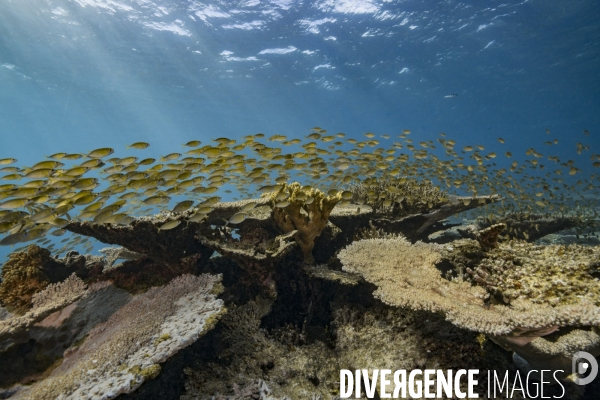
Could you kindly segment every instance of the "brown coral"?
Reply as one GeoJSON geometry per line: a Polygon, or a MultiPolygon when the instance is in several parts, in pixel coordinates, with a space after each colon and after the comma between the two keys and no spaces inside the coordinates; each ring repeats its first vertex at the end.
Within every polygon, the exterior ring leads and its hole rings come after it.
{"type": "Polygon", "coordinates": [[[10,310],[21,313],[31,307],[31,299],[34,294],[44,289],[51,281],[43,271],[44,265],[51,258],[50,251],[35,245],[29,245],[25,251],[10,254],[9,259],[3,266],[2,271],[2,284],[0,284],[0,301],[10,310]]]}
{"type": "Polygon", "coordinates": [[[316,264],[312,251],[314,247],[314,241],[321,233],[328,223],[328,217],[335,206],[341,199],[341,192],[329,197],[317,189],[311,188],[302,188],[301,184],[295,182],[281,186],[279,190],[270,195],[273,212],[273,218],[276,224],[283,232],[287,233],[298,230],[295,239],[303,253],[305,264],[316,264]],[[280,201],[286,201],[290,203],[285,206],[281,206],[280,201]],[[311,198],[313,202],[307,203],[311,198]],[[278,196],[283,199],[278,201],[278,196]]]}

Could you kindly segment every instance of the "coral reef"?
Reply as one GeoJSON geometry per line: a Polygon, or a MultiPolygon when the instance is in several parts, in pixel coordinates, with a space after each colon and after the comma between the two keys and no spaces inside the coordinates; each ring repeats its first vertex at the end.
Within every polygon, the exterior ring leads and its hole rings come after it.
{"type": "Polygon", "coordinates": [[[505,304],[509,304],[518,299],[526,299],[536,304],[563,305],[587,303],[600,306],[600,285],[597,279],[591,275],[592,267],[600,262],[600,248],[575,245],[550,245],[546,246],[536,245],[522,241],[509,241],[483,253],[484,257],[473,270],[467,271],[477,283],[505,304]]]}
{"type": "Polygon", "coordinates": [[[587,227],[592,227],[596,225],[595,219],[585,216],[580,216],[556,214],[539,214],[517,213],[509,213],[496,219],[481,217],[477,219],[476,224],[479,229],[485,228],[496,223],[502,223],[506,226],[500,233],[500,240],[519,239],[533,242],[547,235],[572,228],[583,229],[587,227]]]}
{"type": "Polygon", "coordinates": [[[123,226],[115,224],[72,221],[65,227],[66,230],[83,235],[93,237],[106,244],[116,244],[134,252],[142,254],[156,261],[164,263],[168,266],[176,269],[180,267],[181,259],[194,254],[200,254],[202,259],[207,259],[212,255],[213,251],[201,245],[194,237],[194,233],[200,228],[200,224],[192,222],[181,224],[175,229],[161,231],[157,229],[171,219],[166,213],[151,218],[147,217],[137,218],[132,221],[130,225],[123,226]]]}
{"type": "Polygon", "coordinates": [[[17,398],[22,397],[31,399],[52,397],[79,398],[85,395],[101,398],[109,398],[133,391],[146,380],[156,377],[160,370],[160,364],[181,349],[194,342],[198,337],[214,327],[219,318],[225,311],[222,301],[215,298],[220,277],[207,275],[198,276],[182,275],[163,287],[151,289],[133,299],[103,323],[92,329],[83,345],[68,355],[60,367],[54,370],[48,378],[17,393],[17,398]]]}
{"type": "Polygon", "coordinates": [[[0,364],[0,387],[5,387],[15,383],[30,383],[44,378],[56,367],[61,363],[66,349],[67,353],[72,352],[82,344],[93,327],[105,321],[117,310],[130,301],[131,295],[105,281],[89,285],[87,292],[80,299],[49,315],[42,320],[28,327],[27,331],[21,331],[19,335],[11,335],[10,340],[4,341],[1,357],[9,362],[0,364]]]}
{"type": "Polygon", "coordinates": [[[353,201],[359,204],[366,204],[372,207],[375,213],[380,214],[384,214],[390,217],[399,218],[406,215],[426,213],[429,209],[439,208],[448,201],[447,195],[427,180],[418,181],[409,179],[405,177],[400,177],[395,179],[389,178],[383,180],[374,178],[368,178],[359,184],[352,185],[349,189],[353,196],[353,201]]]}
{"type": "Polygon", "coordinates": [[[18,371],[3,373],[0,386],[34,383],[30,387],[14,386],[0,395],[19,398],[78,397],[84,393],[93,398],[118,396],[145,398],[159,393],[163,398],[206,399],[337,399],[340,369],[451,369],[459,366],[515,373],[516,368],[507,350],[514,352],[521,368],[564,368],[575,347],[598,355],[599,298],[599,247],[537,245],[523,241],[501,242],[505,224],[461,226],[446,244],[423,243],[434,231],[446,231],[453,226],[445,220],[452,215],[501,200],[500,196],[454,197],[446,195],[428,181],[418,183],[399,178],[390,181],[369,180],[350,191],[330,190],[327,194],[297,183],[275,185],[260,199],[213,204],[201,223],[191,221],[196,209],[133,219],[129,225],[71,221],[65,229],[125,247],[102,249],[102,256],[81,255],[74,251],[59,259],[37,246],[13,255],[6,267],[7,275],[2,284],[9,298],[22,298],[23,317],[0,310],[0,356],[7,359],[20,358],[18,371]],[[48,287],[31,291],[19,273],[22,268],[48,287]],[[158,229],[171,222],[170,229],[158,229]]]}
{"type": "Polygon", "coordinates": [[[61,309],[74,302],[84,295],[86,287],[83,281],[73,274],[63,282],[48,285],[45,289],[33,295],[32,300],[33,308],[21,316],[17,315],[10,316],[0,321],[0,344],[7,339],[13,340],[21,334],[25,332],[34,324],[42,320],[56,311],[61,309]]]}
{"type": "Polygon", "coordinates": [[[257,280],[263,281],[269,278],[273,271],[275,266],[295,245],[294,239],[298,231],[292,231],[283,235],[278,236],[272,239],[264,237],[259,242],[251,239],[257,237],[253,235],[250,239],[246,234],[242,233],[239,240],[233,238],[230,228],[222,228],[216,233],[212,235],[213,240],[199,234],[197,237],[201,244],[235,261],[244,269],[252,275],[255,275],[257,280]]]}
{"type": "MultiPolygon", "coordinates": [[[[566,371],[575,347],[567,346],[571,353],[557,351],[555,346],[546,345],[541,337],[550,334],[560,328],[600,326],[599,281],[590,274],[590,268],[598,263],[598,248],[587,248],[579,246],[537,246],[524,242],[493,243],[501,224],[478,233],[481,243],[465,239],[454,245],[443,246],[421,243],[411,244],[402,237],[391,239],[371,239],[358,241],[340,252],[339,257],[346,271],[358,273],[378,288],[373,294],[385,303],[394,306],[443,313],[447,319],[458,326],[477,332],[484,333],[513,350],[529,362],[529,356],[535,365],[543,364],[539,359],[566,371]],[[456,263],[472,277],[475,287],[461,276],[452,280],[444,279],[441,270],[436,267],[444,258],[456,263]],[[465,265],[463,259],[476,266],[474,270],[465,265]]],[[[594,354],[598,353],[597,342],[589,338],[589,343],[580,343],[594,354]]]]}
{"type": "MultiPolygon", "coordinates": [[[[494,335],[508,334],[519,328],[537,329],[552,325],[564,326],[600,324],[599,308],[593,302],[594,298],[587,295],[582,300],[579,291],[568,301],[553,306],[535,301],[536,297],[518,297],[508,305],[485,302],[490,296],[483,286],[472,286],[469,282],[458,279],[450,281],[443,278],[435,265],[443,259],[441,246],[422,243],[411,244],[403,238],[399,237],[395,239],[369,239],[356,242],[340,252],[339,257],[347,271],[361,274],[365,279],[378,287],[374,295],[390,305],[444,313],[447,319],[459,326],[478,332],[494,335]]],[[[587,278],[589,283],[580,283],[579,287],[598,286],[597,280],[587,278]]]]}

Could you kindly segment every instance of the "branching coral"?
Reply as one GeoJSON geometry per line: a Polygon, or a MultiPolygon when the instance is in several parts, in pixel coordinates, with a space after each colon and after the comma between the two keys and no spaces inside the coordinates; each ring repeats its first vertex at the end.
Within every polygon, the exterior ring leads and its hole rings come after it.
{"type": "Polygon", "coordinates": [[[270,194],[271,204],[273,211],[273,218],[276,224],[283,232],[287,233],[298,230],[295,239],[303,253],[305,264],[314,264],[315,262],[312,252],[315,238],[319,236],[328,223],[328,218],[334,207],[341,199],[341,191],[330,197],[317,189],[311,188],[304,188],[300,183],[295,183],[282,185],[280,189],[270,194]]]}

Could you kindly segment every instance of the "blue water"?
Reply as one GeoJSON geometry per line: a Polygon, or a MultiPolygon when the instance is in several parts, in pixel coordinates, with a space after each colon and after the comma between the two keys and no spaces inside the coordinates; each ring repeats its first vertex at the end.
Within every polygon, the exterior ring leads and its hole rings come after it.
{"type": "MultiPolygon", "coordinates": [[[[582,141],[598,151],[600,140],[600,6],[596,0],[564,1],[390,1],[348,0],[300,1],[282,0],[214,1],[80,0],[3,0],[0,4],[0,158],[16,157],[21,165],[30,165],[55,152],[85,152],[104,145],[117,148],[116,156],[129,155],[124,146],[140,139],[152,143],[145,156],[155,156],[182,150],[180,144],[196,138],[204,141],[221,136],[235,138],[260,132],[298,137],[308,134],[313,125],[363,139],[362,133],[395,134],[410,128],[415,141],[436,139],[441,131],[462,144],[484,144],[487,150],[503,154],[506,149],[495,140],[503,136],[518,161],[529,146],[546,154],[543,141],[558,138],[560,144],[551,150],[562,159],[589,159],[590,151],[578,157],[575,144],[582,141]]],[[[590,162],[576,164],[588,175],[593,172],[590,162]]]]}

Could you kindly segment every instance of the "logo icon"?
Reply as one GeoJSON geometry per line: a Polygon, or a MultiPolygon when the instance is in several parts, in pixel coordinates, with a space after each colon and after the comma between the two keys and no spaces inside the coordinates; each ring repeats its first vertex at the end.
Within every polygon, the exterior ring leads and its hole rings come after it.
{"type": "Polygon", "coordinates": [[[572,360],[572,372],[574,376],[574,382],[578,385],[585,385],[593,381],[596,377],[598,373],[598,364],[594,356],[589,353],[583,351],[579,351],[574,354],[572,360]]]}

